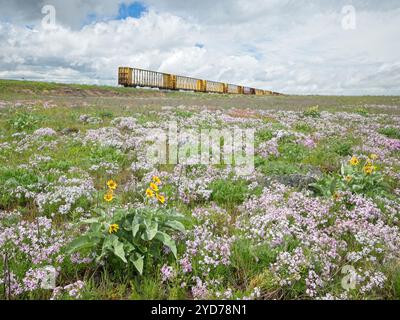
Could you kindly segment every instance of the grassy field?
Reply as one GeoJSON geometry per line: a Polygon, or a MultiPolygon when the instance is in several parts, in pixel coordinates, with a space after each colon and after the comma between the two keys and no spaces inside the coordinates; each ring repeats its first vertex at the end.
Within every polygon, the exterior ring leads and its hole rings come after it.
{"type": "Polygon", "coordinates": [[[156,108],[164,105],[173,106],[188,106],[230,108],[236,107],[241,108],[271,109],[284,110],[303,111],[314,105],[319,105],[321,109],[329,111],[353,111],[367,107],[369,112],[381,112],[383,108],[387,113],[399,114],[400,97],[386,96],[379,97],[371,96],[350,97],[344,96],[246,96],[211,94],[202,94],[187,92],[170,92],[140,89],[86,85],[76,85],[6,80],[0,80],[0,98],[5,102],[15,103],[20,101],[29,104],[53,102],[60,106],[88,106],[113,108],[128,107],[152,107],[156,108]]]}
{"type": "Polygon", "coordinates": [[[0,80],[0,270],[0,297],[4,299],[400,299],[400,200],[400,97],[244,96],[168,92],[140,89],[0,80]],[[225,163],[214,165],[152,164],[146,156],[147,149],[160,139],[157,129],[166,129],[170,121],[178,122],[178,127],[195,130],[180,144],[194,146],[200,129],[254,129],[255,171],[243,177],[225,163]],[[44,288],[43,280],[48,266],[56,269],[55,288],[44,288]]]}

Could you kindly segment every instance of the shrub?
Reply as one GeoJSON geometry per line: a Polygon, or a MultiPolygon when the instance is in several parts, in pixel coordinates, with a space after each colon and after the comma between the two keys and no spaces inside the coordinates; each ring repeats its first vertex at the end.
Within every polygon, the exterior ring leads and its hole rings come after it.
{"type": "Polygon", "coordinates": [[[168,247],[176,259],[177,253],[176,244],[171,235],[174,231],[185,232],[185,228],[180,221],[184,217],[175,211],[161,208],[154,209],[149,207],[127,210],[117,209],[112,218],[104,211],[100,209],[100,217],[90,219],[83,222],[90,225],[89,231],[71,242],[68,251],[72,252],[85,249],[94,249],[97,255],[97,261],[100,261],[111,256],[116,258],[121,261],[126,265],[133,265],[140,274],[143,274],[143,268],[145,260],[156,258],[160,259],[162,254],[161,251],[164,246],[168,247]]]}
{"type": "Polygon", "coordinates": [[[39,124],[43,119],[43,117],[32,113],[24,112],[17,112],[12,118],[7,121],[11,128],[12,128],[19,131],[28,130],[32,130],[37,128],[39,124]]]}
{"type": "Polygon", "coordinates": [[[390,186],[384,179],[384,177],[378,170],[371,159],[361,160],[353,156],[349,162],[349,164],[342,164],[340,172],[335,174],[326,176],[316,183],[310,184],[310,186],[317,194],[325,196],[334,196],[337,191],[349,191],[353,193],[361,193],[369,195],[383,194],[390,190],[390,186]]]}
{"type": "Polygon", "coordinates": [[[359,114],[366,117],[369,114],[366,108],[364,108],[360,107],[362,108],[357,108],[355,111],[355,113],[359,114]]]}
{"type": "Polygon", "coordinates": [[[309,107],[308,109],[303,112],[303,115],[307,117],[311,117],[316,118],[320,117],[319,106],[317,105],[315,106],[309,107]]]}

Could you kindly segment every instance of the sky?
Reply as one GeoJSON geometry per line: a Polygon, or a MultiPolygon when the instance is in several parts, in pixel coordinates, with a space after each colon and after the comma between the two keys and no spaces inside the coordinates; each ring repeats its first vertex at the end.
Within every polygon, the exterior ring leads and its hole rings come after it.
{"type": "Polygon", "coordinates": [[[340,0],[334,1],[312,0],[157,0],[0,0],[0,78],[96,84],[117,85],[117,70],[119,66],[129,66],[238,84],[290,94],[355,95],[400,95],[400,0],[340,0]]]}

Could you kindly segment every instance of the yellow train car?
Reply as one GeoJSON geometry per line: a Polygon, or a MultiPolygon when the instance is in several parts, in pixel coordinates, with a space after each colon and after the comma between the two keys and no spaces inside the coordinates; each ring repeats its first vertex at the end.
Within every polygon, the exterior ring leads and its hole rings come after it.
{"type": "Polygon", "coordinates": [[[225,88],[224,83],[212,81],[206,81],[206,92],[219,93],[224,93],[225,88]]]}

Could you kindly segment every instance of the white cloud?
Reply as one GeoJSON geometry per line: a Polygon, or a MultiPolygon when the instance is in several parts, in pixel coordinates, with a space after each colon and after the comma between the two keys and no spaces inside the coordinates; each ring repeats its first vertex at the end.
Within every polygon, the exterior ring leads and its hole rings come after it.
{"type": "Polygon", "coordinates": [[[364,1],[357,7],[356,0],[357,26],[355,30],[343,30],[341,26],[341,5],[323,5],[319,2],[263,0],[249,1],[188,1],[144,0],[150,9],[148,13],[138,19],[114,20],[99,22],[77,28],[87,14],[94,11],[105,16],[117,13],[119,1],[62,1],[64,21],[72,20],[70,28],[67,22],[60,23],[55,30],[42,30],[38,25],[32,30],[25,27],[23,21],[39,19],[19,11],[14,21],[0,23],[0,78],[26,78],[59,81],[116,84],[117,66],[126,65],[248,85],[287,93],[322,94],[400,94],[400,43],[396,42],[400,25],[400,6],[390,1],[381,7],[374,2],[364,1]]]}

